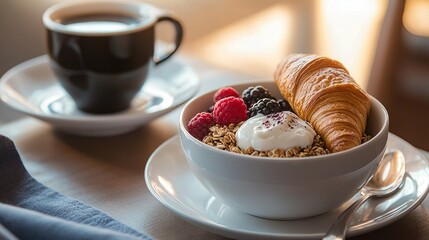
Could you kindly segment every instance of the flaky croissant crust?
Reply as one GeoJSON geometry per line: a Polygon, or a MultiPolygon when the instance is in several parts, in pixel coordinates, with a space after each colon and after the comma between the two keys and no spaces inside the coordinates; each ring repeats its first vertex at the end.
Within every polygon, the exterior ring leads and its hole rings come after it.
{"type": "Polygon", "coordinates": [[[369,95],[355,82],[346,69],[340,62],[332,59],[315,55],[299,54],[292,54],[284,59],[280,62],[274,75],[275,82],[283,96],[289,103],[298,116],[311,123],[317,132],[324,140],[328,148],[332,152],[337,152],[349,149],[360,144],[362,136],[366,127],[366,121],[370,106],[370,102],[369,95]]]}

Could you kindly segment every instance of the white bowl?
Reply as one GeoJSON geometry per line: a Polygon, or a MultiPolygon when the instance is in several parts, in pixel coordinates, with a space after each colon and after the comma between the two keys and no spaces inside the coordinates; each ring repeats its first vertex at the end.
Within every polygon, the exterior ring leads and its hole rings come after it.
{"type": "MultiPolygon", "coordinates": [[[[214,90],[189,101],[183,109],[180,118],[180,137],[183,151],[190,167],[201,183],[215,196],[234,209],[259,217],[273,219],[296,219],[309,217],[324,213],[337,208],[357,193],[373,173],[385,151],[388,133],[388,113],[380,102],[371,97],[371,108],[367,125],[367,132],[373,137],[369,141],[349,150],[320,156],[301,158],[277,158],[257,157],[234,153],[218,149],[205,144],[192,136],[187,129],[187,122],[199,112],[205,111],[212,105],[214,90]]],[[[250,84],[243,84],[231,86],[241,93],[246,87],[260,85],[266,87],[276,98],[281,96],[274,82],[259,82],[250,84]]]]}

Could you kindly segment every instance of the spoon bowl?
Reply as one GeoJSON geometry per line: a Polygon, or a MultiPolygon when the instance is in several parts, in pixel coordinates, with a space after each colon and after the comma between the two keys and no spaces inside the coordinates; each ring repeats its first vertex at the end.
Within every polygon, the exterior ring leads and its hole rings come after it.
{"type": "Polygon", "coordinates": [[[405,158],[402,152],[398,150],[390,151],[385,154],[379,164],[374,174],[363,187],[360,192],[362,195],[359,199],[347,208],[336,220],[323,239],[326,240],[339,240],[344,239],[346,232],[349,218],[365,201],[371,197],[386,197],[391,195],[397,191],[402,185],[405,174],[405,158]]]}
{"type": "Polygon", "coordinates": [[[403,182],[403,180],[405,173],[405,158],[401,151],[395,150],[385,154],[372,178],[370,178],[366,185],[361,190],[362,194],[370,194],[373,196],[383,197],[388,195],[394,193],[403,182]]]}

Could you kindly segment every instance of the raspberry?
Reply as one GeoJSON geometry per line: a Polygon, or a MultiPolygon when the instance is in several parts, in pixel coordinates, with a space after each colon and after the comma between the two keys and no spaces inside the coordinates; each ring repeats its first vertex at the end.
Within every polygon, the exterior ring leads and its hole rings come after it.
{"type": "Polygon", "coordinates": [[[268,115],[274,113],[279,112],[281,111],[281,107],[277,101],[273,99],[269,98],[264,98],[259,100],[249,109],[248,113],[249,117],[252,117],[257,115],[258,114],[268,115]]]}
{"type": "Polygon", "coordinates": [[[228,125],[232,123],[236,124],[243,121],[247,120],[247,108],[243,100],[244,99],[234,97],[230,96],[232,97],[227,97],[220,100],[215,104],[213,111],[213,116],[215,123],[223,125],[228,125]]]}
{"type": "Polygon", "coordinates": [[[201,140],[210,132],[209,128],[215,124],[215,123],[211,114],[206,112],[202,112],[197,114],[188,122],[188,130],[191,135],[200,140],[201,140]]]}
{"type": "Polygon", "coordinates": [[[226,87],[218,90],[214,95],[214,102],[216,102],[220,100],[221,99],[231,96],[235,97],[239,97],[240,96],[239,94],[234,88],[230,87],[226,87]]]}
{"type": "Polygon", "coordinates": [[[262,86],[258,85],[259,86],[249,87],[242,92],[242,97],[248,108],[249,108],[259,100],[264,98],[268,98],[275,99],[269,92],[267,89],[262,86]]]}

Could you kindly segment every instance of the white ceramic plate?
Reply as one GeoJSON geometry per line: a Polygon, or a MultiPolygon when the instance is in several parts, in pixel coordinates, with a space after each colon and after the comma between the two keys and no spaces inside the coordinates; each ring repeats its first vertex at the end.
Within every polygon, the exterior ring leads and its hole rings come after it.
{"type": "MultiPolygon", "coordinates": [[[[232,209],[213,196],[201,185],[188,166],[181,149],[179,137],[175,136],[163,144],[153,153],[148,162],[145,171],[146,184],[153,195],[163,204],[182,218],[209,231],[228,237],[238,239],[321,239],[340,212],[350,205],[350,201],[334,211],[316,217],[293,221],[281,221],[258,218],[232,209]]],[[[384,226],[394,221],[413,210],[423,201],[427,194],[429,186],[429,166],[424,156],[416,149],[408,143],[393,134],[389,134],[387,148],[402,150],[406,159],[406,179],[403,187],[395,194],[389,197],[369,200],[352,216],[351,227],[348,231],[348,236],[358,235],[384,226]]]]}
{"type": "Polygon", "coordinates": [[[169,61],[156,67],[151,73],[144,86],[134,99],[130,109],[115,114],[97,115],[84,113],[76,109],[75,105],[70,96],[65,92],[56,79],[49,65],[49,57],[45,55],[24,62],[14,67],[4,74],[0,81],[0,99],[16,110],[50,123],[56,129],[76,135],[95,136],[106,136],[124,133],[135,129],[153,119],[171,111],[195,95],[199,87],[199,81],[197,75],[190,67],[175,59],[169,61]]]}

